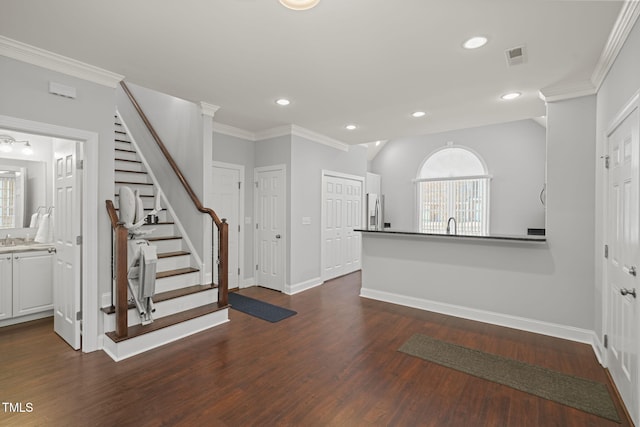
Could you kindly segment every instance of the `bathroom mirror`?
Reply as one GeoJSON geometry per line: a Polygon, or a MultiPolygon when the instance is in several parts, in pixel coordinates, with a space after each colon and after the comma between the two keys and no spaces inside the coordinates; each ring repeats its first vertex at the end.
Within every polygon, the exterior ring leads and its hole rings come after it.
{"type": "Polygon", "coordinates": [[[47,207],[47,164],[43,161],[33,161],[14,159],[0,158],[0,230],[4,233],[8,233],[12,230],[26,228],[30,226],[32,214],[36,213],[39,207],[47,207]]]}

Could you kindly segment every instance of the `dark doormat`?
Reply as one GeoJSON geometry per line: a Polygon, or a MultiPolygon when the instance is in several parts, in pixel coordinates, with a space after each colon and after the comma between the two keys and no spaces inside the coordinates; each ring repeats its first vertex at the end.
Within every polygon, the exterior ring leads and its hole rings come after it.
{"type": "Polygon", "coordinates": [[[294,315],[297,314],[296,312],[282,307],[277,306],[242,295],[235,293],[229,293],[228,297],[231,308],[273,323],[274,323],[294,315]]]}
{"type": "Polygon", "coordinates": [[[537,366],[445,342],[416,333],[400,347],[399,351],[484,379],[504,385],[617,422],[621,422],[617,411],[605,384],[561,373],[537,366]]]}

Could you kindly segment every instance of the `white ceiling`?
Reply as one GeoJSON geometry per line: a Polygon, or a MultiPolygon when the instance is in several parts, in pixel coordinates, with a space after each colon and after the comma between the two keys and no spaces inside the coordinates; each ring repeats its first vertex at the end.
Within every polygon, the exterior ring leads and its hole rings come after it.
{"type": "Polygon", "coordinates": [[[220,106],[215,121],[255,133],[291,123],[349,144],[353,144],[534,117],[545,114],[544,102],[538,96],[542,88],[579,85],[590,80],[621,7],[622,1],[497,0],[322,0],[316,8],[300,13],[283,8],[277,0],[55,0],[1,0],[0,5],[0,35],[124,75],[127,81],[196,102],[203,101],[220,106]],[[528,59],[525,64],[507,67],[504,50],[526,44],[528,59]],[[490,42],[480,50],[468,51],[460,47],[464,40],[475,35],[485,35],[490,42]],[[498,99],[501,94],[516,90],[524,95],[509,102],[498,99]],[[293,102],[286,108],[274,104],[277,97],[287,97],[293,102]],[[429,112],[427,117],[416,119],[409,114],[417,109],[429,112]],[[360,126],[355,132],[343,129],[348,122],[360,126]]]}

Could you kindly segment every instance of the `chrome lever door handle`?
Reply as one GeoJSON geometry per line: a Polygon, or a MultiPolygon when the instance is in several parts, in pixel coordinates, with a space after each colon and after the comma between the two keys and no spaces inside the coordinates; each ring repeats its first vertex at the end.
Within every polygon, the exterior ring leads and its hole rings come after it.
{"type": "Polygon", "coordinates": [[[636,276],[637,274],[637,270],[635,266],[627,267],[628,266],[623,266],[623,270],[624,272],[633,276],[636,276]]]}
{"type": "Polygon", "coordinates": [[[637,297],[635,288],[630,290],[625,288],[624,288],[620,290],[621,295],[626,296],[626,295],[630,295],[634,298],[636,298],[637,297]]]}

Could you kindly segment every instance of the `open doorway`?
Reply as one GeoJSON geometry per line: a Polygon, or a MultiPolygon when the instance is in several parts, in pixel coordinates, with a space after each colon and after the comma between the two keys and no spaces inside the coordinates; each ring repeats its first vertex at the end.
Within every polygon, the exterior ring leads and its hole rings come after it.
{"type": "MultiPolygon", "coordinates": [[[[0,134],[26,135],[34,140],[38,138],[48,139],[50,166],[46,168],[47,186],[50,190],[50,198],[45,197],[46,211],[42,215],[50,214],[48,232],[36,239],[33,234],[39,231],[30,227],[14,227],[9,243],[29,243],[35,240],[43,240],[42,244],[51,255],[51,300],[48,308],[40,311],[40,317],[60,312],[60,322],[54,321],[56,331],[74,348],[88,352],[98,350],[98,334],[97,225],[96,216],[98,180],[97,164],[98,134],[90,132],[0,115],[0,134]],[[89,220],[89,211],[93,211],[93,221],[89,220]],[[63,283],[70,284],[67,288],[61,287],[63,283]],[[84,335],[80,341],[80,329],[84,335]],[[82,245],[83,241],[92,243],[82,245]]],[[[31,225],[31,216],[37,221],[37,212],[30,212],[29,221],[23,221],[23,225],[31,225]]],[[[32,277],[25,277],[26,283],[37,283],[32,277]]],[[[0,231],[0,238],[6,238],[7,232],[0,231]]],[[[32,208],[25,208],[26,213],[32,208]]]]}

